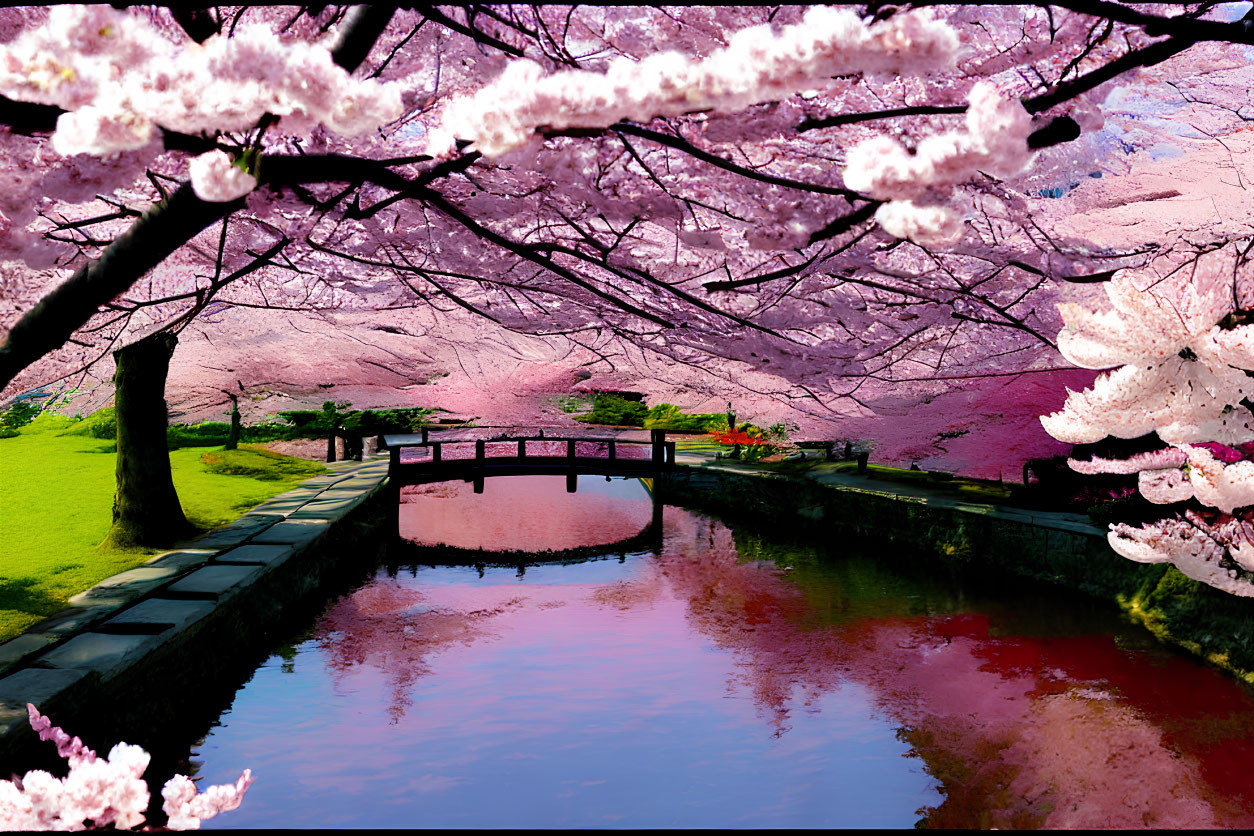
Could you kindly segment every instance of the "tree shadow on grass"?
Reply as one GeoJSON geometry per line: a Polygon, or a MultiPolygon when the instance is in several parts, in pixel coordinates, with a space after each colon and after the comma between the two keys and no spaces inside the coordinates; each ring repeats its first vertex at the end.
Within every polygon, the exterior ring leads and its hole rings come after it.
{"type": "Polygon", "coordinates": [[[31,577],[8,578],[0,577],[0,610],[10,610],[28,614],[42,618],[55,613],[65,608],[68,604],[64,599],[50,594],[42,585],[43,579],[31,577]]]}

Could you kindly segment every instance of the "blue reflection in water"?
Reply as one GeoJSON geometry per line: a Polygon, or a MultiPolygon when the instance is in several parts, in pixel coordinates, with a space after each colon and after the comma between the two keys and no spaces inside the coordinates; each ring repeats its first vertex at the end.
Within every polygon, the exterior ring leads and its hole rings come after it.
{"type": "Polygon", "coordinates": [[[941,803],[936,783],[908,753],[864,686],[848,682],[818,695],[795,693],[785,726],[764,712],[739,664],[739,651],[722,647],[693,623],[690,600],[670,590],[652,554],[619,559],[530,567],[520,580],[513,569],[420,568],[389,579],[383,572],[361,590],[336,604],[311,638],[298,645],[294,665],[272,656],[239,692],[234,704],[198,749],[205,784],[233,781],[244,765],[257,777],[241,808],[205,823],[206,827],[311,828],[340,827],[909,827],[921,807],[941,803]]]}

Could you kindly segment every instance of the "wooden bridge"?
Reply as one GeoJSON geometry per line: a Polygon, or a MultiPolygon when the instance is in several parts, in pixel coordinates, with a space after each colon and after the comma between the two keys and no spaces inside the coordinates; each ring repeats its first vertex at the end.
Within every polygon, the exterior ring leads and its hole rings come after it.
{"type": "Polygon", "coordinates": [[[482,493],[484,479],[492,476],[553,474],[567,476],[567,492],[576,492],[578,475],[649,477],[675,465],[675,442],[666,440],[664,430],[652,430],[648,441],[613,437],[551,436],[540,435],[496,436],[490,438],[433,440],[425,428],[420,434],[386,435],[382,438],[390,453],[389,483],[395,490],[403,486],[458,479],[472,482],[476,493],[482,493]],[[415,449],[427,451],[429,455],[422,459],[405,461],[402,452],[415,449]]]}

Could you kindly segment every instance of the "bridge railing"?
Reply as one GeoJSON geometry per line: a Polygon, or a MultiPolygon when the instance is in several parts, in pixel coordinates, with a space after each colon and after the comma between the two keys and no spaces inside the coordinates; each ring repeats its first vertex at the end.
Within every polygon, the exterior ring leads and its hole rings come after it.
{"type": "Polygon", "coordinates": [[[541,459],[551,462],[556,459],[567,459],[573,464],[580,460],[596,459],[612,462],[626,461],[643,463],[647,461],[654,467],[674,466],[675,460],[675,442],[665,440],[665,431],[653,430],[649,440],[643,440],[608,437],[530,435],[471,439],[431,440],[428,430],[423,429],[421,433],[406,435],[386,435],[384,441],[389,450],[391,467],[422,465],[436,466],[446,461],[455,461],[462,465],[471,461],[480,466],[494,459],[506,459],[516,462],[529,459],[541,459]],[[404,461],[401,454],[406,450],[424,448],[429,451],[430,457],[417,461],[404,461]],[[537,451],[528,452],[528,444],[564,445],[556,455],[546,452],[536,456],[537,451]],[[509,446],[507,455],[488,456],[488,444],[498,451],[504,444],[509,446]],[[473,444],[473,456],[459,455],[445,456],[446,452],[464,453],[473,444]],[[647,450],[647,456],[632,455],[635,450],[647,450]]]}

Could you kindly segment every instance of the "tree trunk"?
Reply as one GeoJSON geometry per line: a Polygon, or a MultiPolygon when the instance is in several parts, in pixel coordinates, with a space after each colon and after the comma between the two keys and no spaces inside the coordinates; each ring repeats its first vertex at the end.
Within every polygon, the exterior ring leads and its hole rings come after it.
{"type": "Polygon", "coordinates": [[[167,441],[167,412],[164,391],[170,360],[178,338],[169,334],[155,334],[115,352],[115,410],[117,426],[116,490],[113,508],[113,524],[105,542],[114,546],[164,546],[189,535],[195,531],[182,511],[173,483],[167,441]]]}
{"type": "Polygon", "coordinates": [[[228,450],[234,450],[238,448],[241,431],[241,418],[238,406],[238,397],[232,394],[228,394],[232,404],[230,416],[230,430],[224,448],[228,450]]]}

